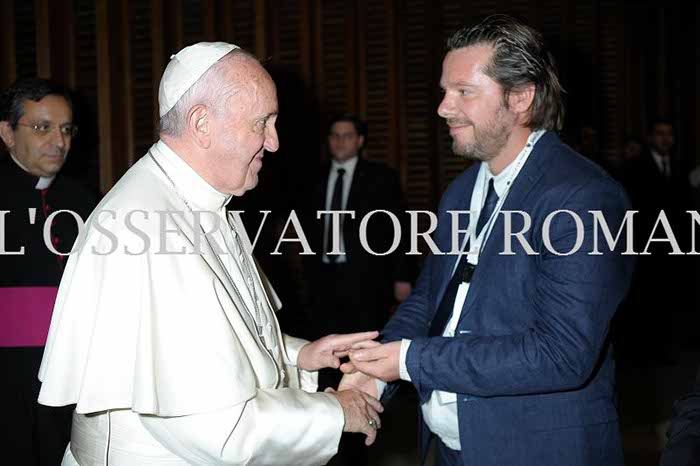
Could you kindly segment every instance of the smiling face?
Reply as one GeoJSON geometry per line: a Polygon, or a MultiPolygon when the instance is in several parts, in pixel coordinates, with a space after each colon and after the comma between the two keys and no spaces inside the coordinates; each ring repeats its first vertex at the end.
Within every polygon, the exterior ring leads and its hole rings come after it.
{"type": "Polygon", "coordinates": [[[450,129],[450,134],[453,140],[453,152],[466,158],[488,162],[498,156],[507,144],[517,120],[516,114],[505,107],[502,87],[483,72],[489,61],[493,51],[492,47],[476,45],[449,51],[444,60],[440,85],[444,92],[444,96],[438,108],[438,114],[445,119],[450,129]]]}
{"type": "Polygon", "coordinates": [[[248,60],[243,63],[236,64],[234,69],[229,69],[228,73],[234,73],[231,77],[239,88],[226,102],[221,104],[210,122],[215,130],[208,162],[212,168],[214,178],[213,185],[222,192],[239,196],[256,186],[258,182],[258,173],[262,167],[263,151],[274,152],[280,147],[275,126],[278,109],[275,85],[267,72],[256,61],[248,60]]]}
{"type": "Polygon", "coordinates": [[[72,109],[64,97],[56,95],[48,95],[37,102],[30,100],[24,100],[22,107],[23,112],[16,128],[12,129],[7,122],[3,122],[0,134],[9,151],[19,162],[26,169],[32,174],[39,177],[48,177],[55,176],[61,169],[71,145],[71,135],[61,130],[72,125],[72,109]],[[51,128],[50,132],[44,133],[33,128],[51,128]]]}

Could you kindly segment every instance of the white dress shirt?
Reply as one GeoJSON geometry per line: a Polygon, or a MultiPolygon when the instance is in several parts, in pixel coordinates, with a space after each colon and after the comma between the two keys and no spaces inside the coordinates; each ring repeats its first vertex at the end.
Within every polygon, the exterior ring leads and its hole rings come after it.
{"type": "MultiPolygon", "coordinates": [[[[343,176],[343,188],[341,200],[341,210],[345,210],[346,208],[354,173],[358,160],[358,155],[343,162],[339,162],[333,159],[329,170],[328,181],[325,200],[325,209],[330,211],[335,184],[338,178],[338,169],[342,168],[346,171],[343,176]]],[[[323,242],[324,252],[330,250],[327,244],[328,230],[331,226],[331,217],[327,213],[324,217],[324,231],[323,242]]],[[[346,263],[345,250],[346,252],[342,231],[340,227],[340,248],[341,254],[336,257],[335,263],[346,263]]],[[[328,257],[324,254],[321,259],[325,263],[330,263],[328,257]]],[[[341,216],[339,225],[343,225],[343,218],[349,214],[341,216]]]]}
{"type": "Polygon", "coordinates": [[[669,178],[671,175],[671,161],[670,156],[663,156],[653,149],[650,150],[653,160],[654,160],[659,171],[665,178],[669,178]]]}
{"type": "MultiPolygon", "coordinates": [[[[512,162],[500,173],[494,177],[486,163],[482,163],[471,195],[469,228],[470,236],[475,239],[470,245],[470,253],[467,260],[471,264],[478,264],[478,254],[472,253],[480,250],[485,243],[511,187],[535,145],[545,131],[537,131],[530,134],[525,146],[512,162]],[[486,222],[479,236],[475,235],[476,224],[487,194],[489,182],[493,177],[494,183],[494,188],[499,198],[498,203],[490,220],[486,222]]],[[[445,445],[454,450],[461,450],[458,422],[457,402],[456,393],[435,390],[428,401],[421,406],[424,420],[432,432],[439,436],[445,445]]],[[[459,286],[455,300],[452,314],[443,333],[443,337],[454,337],[457,326],[460,319],[463,306],[471,284],[462,282],[459,286]]],[[[401,345],[399,366],[401,379],[411,381],[410,376],[406,367],[406,356],[411,343],[410,339],[403,339],[401,345]]],[[[453,273],[465,251],[463,250],[454,263],[453,273]]],[[[468,334],[469,330],[460,330],[460,334],[468,334]]]]}

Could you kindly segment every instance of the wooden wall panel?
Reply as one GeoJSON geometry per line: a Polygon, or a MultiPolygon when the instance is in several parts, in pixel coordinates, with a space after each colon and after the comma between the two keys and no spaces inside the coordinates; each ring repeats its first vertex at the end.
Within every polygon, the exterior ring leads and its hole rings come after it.
{"type": "Polygon", "coordinates": [[[426,210],[432,207],[433,195],[433,164],[437,156],[435,146],[434,90],[437,86],[425,85],[433,80],[432,52],[425,45],[431,43],[431,23],[425,19],[431,17],[430,0],[404,0],[400,22],[401,35],[404,39],[401,43],[400,65],[405,78],[401,94],[401,98],[405,124],[402,128],[405,151],[406,175],[405,190],[409,209],[426,210]]]}
{"type": "Polygon", "coordinates": [[[0,31],[0,70],[5,70],[0,75],[0,88],[5,88],[11,84],[16,78],[16,51],[15,28],[16,23],[14,11],[14,2],[8,1],[4,2],[0,2],[0,17],[7,18],[0,31]]]}
{"type": "Polygon", "coordinates": [[[320,95],[323,120],[327,120],[331,115],[345,111],[352,110],[348,93],[349,84],[353,78],[352,74],[348,72],[348,65],[354,64],[353,57],[347,57],[346,41],[349,39],[346,35],[346,2],[341,0],[326,0],[321,3],[321,26],[322,42],[319,46],[321,53],[321,63],[323,80],[320,87],[321,95],[320,95]]]}
{"type": "Polygon", "coordinates": [[[134,149],[133,153],[136,160],[144,155],[155,139],[155,130],[154,126],[156,111],[154,95],[155,90],[154,83],[158,83],[162,69],[155,70],[152,57],[157,55],[154,51],[154,32],[152,28],[153,20],[152,15],[157,13],[148,2],[134,2],[130,14],[130,46],[130,66],[133,83],[132,96],[133,115],[131,120],[134,142],[134,149]]]}
{"type": "Polygon", "coordinates": [[[368,124],[368,135],[367,154],[368,158],[391,163],[395,161],[393,151],[396,146],[395,135],[395,124],[399,122],[393,116],[397,115],[397,111],[392,111],[394,106],[394,81],[396,75],[392,58],[392,48],[393,25],[392,17],[386,14],[386,6],[384,1],[367,2],[365,13],[365,17],[360,19],[360,23],[365,25],[366,45],[358,48],[365,51],[364,91],[360,95],[364,104],[359,113],[363,114],[368,124]]]}
{"type": "Polygon", "coordinates": [[[435,206],[445,186],[468,164],[452,154],[450,139],[443,121],[435,113],[440,100],[438,84],[446,37],[458,27],[491,13],[507,12],[527,20],[542,31],[557,60],[567,95],[567,116],[564,138],[574,146],[578,141],[580,125],[587,124],[597,129],[602,156],[616,156],[625,135],[643,135],[649,119],[658,115],[671,117],[677,125],[679,156],[694,164],[698,157],[698,47],[688,56],[687,45],[698,43],[699,6],[660,5],[650,0],[623,3],[616,0],[565,1],[501,0],[255,0],[10,0],[0,3],[0,14],[11,19],[0,32],[0,85],[5,86],[19,76],[48,76],[76,88],[82,128],[74,148],[87,162],[87,178],[100,176],[102,190],[110,187],[133,161],[140,157],[157,135],[157,84],[170,56],[187,44],[203,40],[229,40],[249,50],[295,82],[291,87],[304,94],[296,104],[303,110],[294,114],[307,123],[305,128],[295,128],[297,145],[320,154],[325,144],[325,122],[334,113],[350,110],[366,116],[370,129],[368,155],[399,168],[412,208],[435,206]]]}
{"type": "MultiPolygon", "coordinates": [[[[436,54],[439,58],[439,62],[430,64],[434,67],[437,67],[440,71],[433,74],[432,80],[438,87],[441,74],[441,63],[446,51],[446,41],[453,33],[465,24],[467,15],[483,16],[489,14],[495,9],[491,2],[481,5],[481,9],[470,9],[467,13],[463,2],[457,0],[443,2],[440,12],[440,32],[439,41],[435,46],[436,54]]],[[[430,116],[437,119],[438,143],[438,184],[434,188],[434,197],[438,197],[455,177],[461,173],[469,165],[463,157],[455,155],[452,150],[452,140],[444,120],[437,115],[437,108],[440,102],[436,101],[432,106],[430,116]]],[[[440,93],[440,101],[443,93],[440,93]]]]}
{"type": "Polygon", "coordinates": [[[251,52],[256,53],[256,6],[254,0],[237,0],[232,2],[233,6],[233,25],[234,43],[239,46],[251,52]]]}
{"type": "Polygon", "coordinates": [[[35,1],[19,0],[14,0],[15,25],[16,69],[15,74],[17,78],[36,76],[38,71],[37,66],[37,52],[36,48],[37,36],[35,5],[35,1]]]}

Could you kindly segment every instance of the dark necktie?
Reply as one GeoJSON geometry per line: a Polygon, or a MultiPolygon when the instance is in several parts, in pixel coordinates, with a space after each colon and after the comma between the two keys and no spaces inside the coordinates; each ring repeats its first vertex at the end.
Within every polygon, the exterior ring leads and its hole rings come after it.
{"type": "MultiPolygon", "coordinates": [[[[467,258],[467,254],[462,254],[456,269],[446,289],[437,311],[431,323],[429,331],[429,336],[441,336],[449,319],[452,314],[457,293],[459,286],[462,282],[470,282],[472,276],[474,271],[474,266],[468,263],[467,258]]],[[[485,202],[477,221],[476,234],[478,236],[485,225],[491,217],[494,211],[499,199],[494,187],[494,179],[491,177],[485,202]]],[[[469,251],[469,244],[466,245],[465,251],[469,251]]]]}
{"type": "MultiPolygon", "coordinates": [[[[346,170],[342,168],[337,168],[337,174],[330,207],[332,211],[338,211],[342,210],[343,180],[343,176],[346,170]]],[[[331,220],[329,219],[326,232],[326,255],[331,263],[335,263],[337,259],[338,255],[331,255],[327,254],[332,250],[333,245],[332,240],[333,239],[331,220]]],[[[342,239],[342,224],[341,222],[340,235],[342,239]]]]}

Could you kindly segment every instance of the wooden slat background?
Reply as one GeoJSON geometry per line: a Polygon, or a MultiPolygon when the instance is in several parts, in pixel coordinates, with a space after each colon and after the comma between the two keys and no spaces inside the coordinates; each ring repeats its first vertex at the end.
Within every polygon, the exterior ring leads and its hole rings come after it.
{"type": "MultiPolygon", "coordinates": [[[[369,122],[368,158],[385,161],[400,171],[411,209],[433,209],[445,187],[467,164],[451,155],[449,135],[435,112],[441,96],[438,86],[445,39],[454,29],[487,13],[502,12],[518,15],[541,30],[554,51],[567,92],[568,116],[564,136],[574,145],[582,124],[596,128],[601,156],[618,155],[626,135],[644,136],[648,118],[666,115],[676,123],[678,155],[690,165],[697,163],[700,95],[700,6],[696,3],[638,1],[512,0],[215,0],[12,0],[0,2],[0,13],[6,20],[0,34],[0,85],[4,87],[18,77],[37,75],[62,81],[76,90],[81,133],[71,154],[70,172],[106,192],[143,153],[156,138],[158,81],[170,55],[186,45],[202,40],[230,40],[258,55],[278,78],[294,81],[299,96],[279,96],[294,100],[284,110],[296,120],[280,143],[295,152],[280,164],[300,178],[287,185],[303,184],[305,175],[325,156],[325,122],[333,114],[347,110],[361,113],[369,122]]],[[[291,86],[280,82],[280,93],[291,86]]]]}

